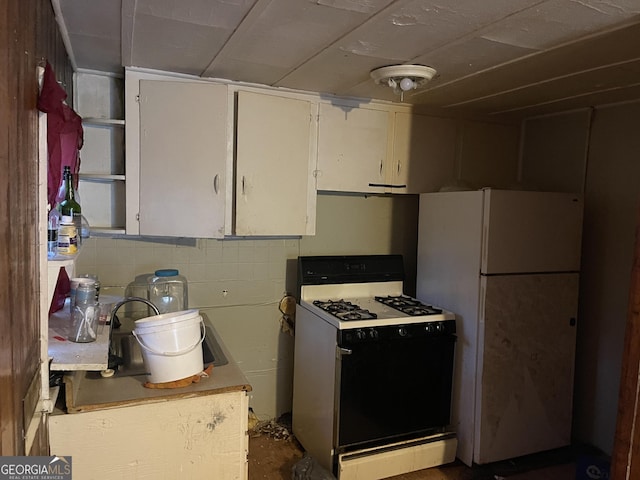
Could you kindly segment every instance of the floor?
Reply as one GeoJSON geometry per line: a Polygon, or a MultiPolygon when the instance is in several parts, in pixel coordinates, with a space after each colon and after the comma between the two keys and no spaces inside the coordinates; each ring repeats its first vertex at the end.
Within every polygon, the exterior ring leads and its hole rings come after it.
{"type": "MultiPolygon", "coordinates": [[[[576,475],[577,465],[581,464],[581,459],[598,454],[591,450],[581,447],[568,447],[568,448],[520,458],[515,460],[470,468],[458,462],[447,465],[409,473],[393,477],[389,480],[571,480],[587,479],[587,476],[576,475]]],[[[294,467],[298,464],[298,476],[294,479],[323,480],[327,477],[314,474],[304,477],[299,474],[304,451],[289,430],[290,426],[285,422],[270,421],[257,424],[250,430],[249,449],[249,480],[293,480],[294,467]]]]}

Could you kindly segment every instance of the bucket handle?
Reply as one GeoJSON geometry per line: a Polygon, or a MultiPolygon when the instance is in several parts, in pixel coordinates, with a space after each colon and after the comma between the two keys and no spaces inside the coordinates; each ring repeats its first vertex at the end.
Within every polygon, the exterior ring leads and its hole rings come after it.
{"type": "Polygon", "coordinates": [[[206,330],[203,319],[201,317],[200,322],[201,331],[202,333],[199,340],[193,345],[186,348],[186,349],[176,352],[163,352],[157,351],[146,345],[144,343],[140,337],[136,334],[135,330],[131,332],[142,348],[153,354],[163,356],[180,356],[186,354],[190,352],[196,348],[203,342],[205,338],[206,330]]]}

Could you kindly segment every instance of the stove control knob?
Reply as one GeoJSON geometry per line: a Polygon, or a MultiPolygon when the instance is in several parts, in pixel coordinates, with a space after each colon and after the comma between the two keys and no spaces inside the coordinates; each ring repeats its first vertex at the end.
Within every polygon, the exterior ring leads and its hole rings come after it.
{"type": "Polygon", "coordinates": [[[377,339],[378,337],[378,332],[376,329],[372,328],[369,331],[369,338],[372,339],[377,339]]]}
{"type": "Polygon", "coordinates": [[[362,340],[366,339],[366,332],[362,330],[358,329],[356,332],[356,337],[358,340],[362,340]]]}
{"type": "Polygon", "coordinates": [[[436,325],[436,331],[440,333],[443,333],[445,330],[445,326],[443,322],[438,322],[436,325]]]}
{"type": "Polygon", "coordinates": [[[402,337],[406,337],[408,334],[408,332],[406,328],[404,327],[399,327],[397,333],[398,331],[398,335],[402,337]]]}
{"type": "Polygon", "coordinates": [[[435,327],[433,323],[427,323],[425,327],[425,331],[428,333],[432,333],[435,331],[435,327]]]}

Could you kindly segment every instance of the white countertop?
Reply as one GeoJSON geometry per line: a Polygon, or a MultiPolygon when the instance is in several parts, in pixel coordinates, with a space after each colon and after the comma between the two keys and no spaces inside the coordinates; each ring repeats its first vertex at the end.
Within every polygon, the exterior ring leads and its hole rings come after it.
{"type": "Polygon", "coordinates": [[[50,361],[50,371],[73,371],[77,370],[100,371],[106,369],[108,364],[109,338],[110,326],[105,326],[98,333],[96,342],[78,343],[68,340],[68,335],[71,325],[69,299],[66,300],[64,308],[52,314],[49,319],[48,338],[48,354],[50,361]]]}
{"type": "Polygon", "coordinates": [[[210,326],[218,344],[222,349],[228,363],[224,365],[214,367],[209,377],[204,377],[198,382],[184,387],[172,389],[153,389],[145,388],[146,376],[144,375],[118,377],[117,374],[110,378],[101,378],[100,374],[95,372],[76,372],[65,376],[66,392],[66,407],[68,413],[76,413],[172,400],[197,396],[243,391],[248,392],[252,389],[243,373],[235,362],[210,321],[203,315],[205,322],[210,326]]]}

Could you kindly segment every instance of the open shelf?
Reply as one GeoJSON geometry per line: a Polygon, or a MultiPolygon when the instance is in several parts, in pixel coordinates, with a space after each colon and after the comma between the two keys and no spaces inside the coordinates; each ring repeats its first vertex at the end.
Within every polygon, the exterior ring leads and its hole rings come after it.
{"type": "Polygon", "coordinates": [[[122,181],[126,181],[126,176],[122,174],[111,174],[89,173],[79,173],[79,179],[84,181],[99,182],[122,181]]]}
{"type": "Polygon", "coordinates": [[[120,227],[114,226],[105,227],[97,226],[90,226],[90,234],[93,236],[103,236],[122,235],[126,235],[126,230],[124,226],[120,227]]]}
{"type": "Polygon", "coordinates": [[[120,126],[124,127],[126,121],[119,119],[104,118],[90,117],[86,117],[82,119],[83,125],[94,126],[120,126]]]}

